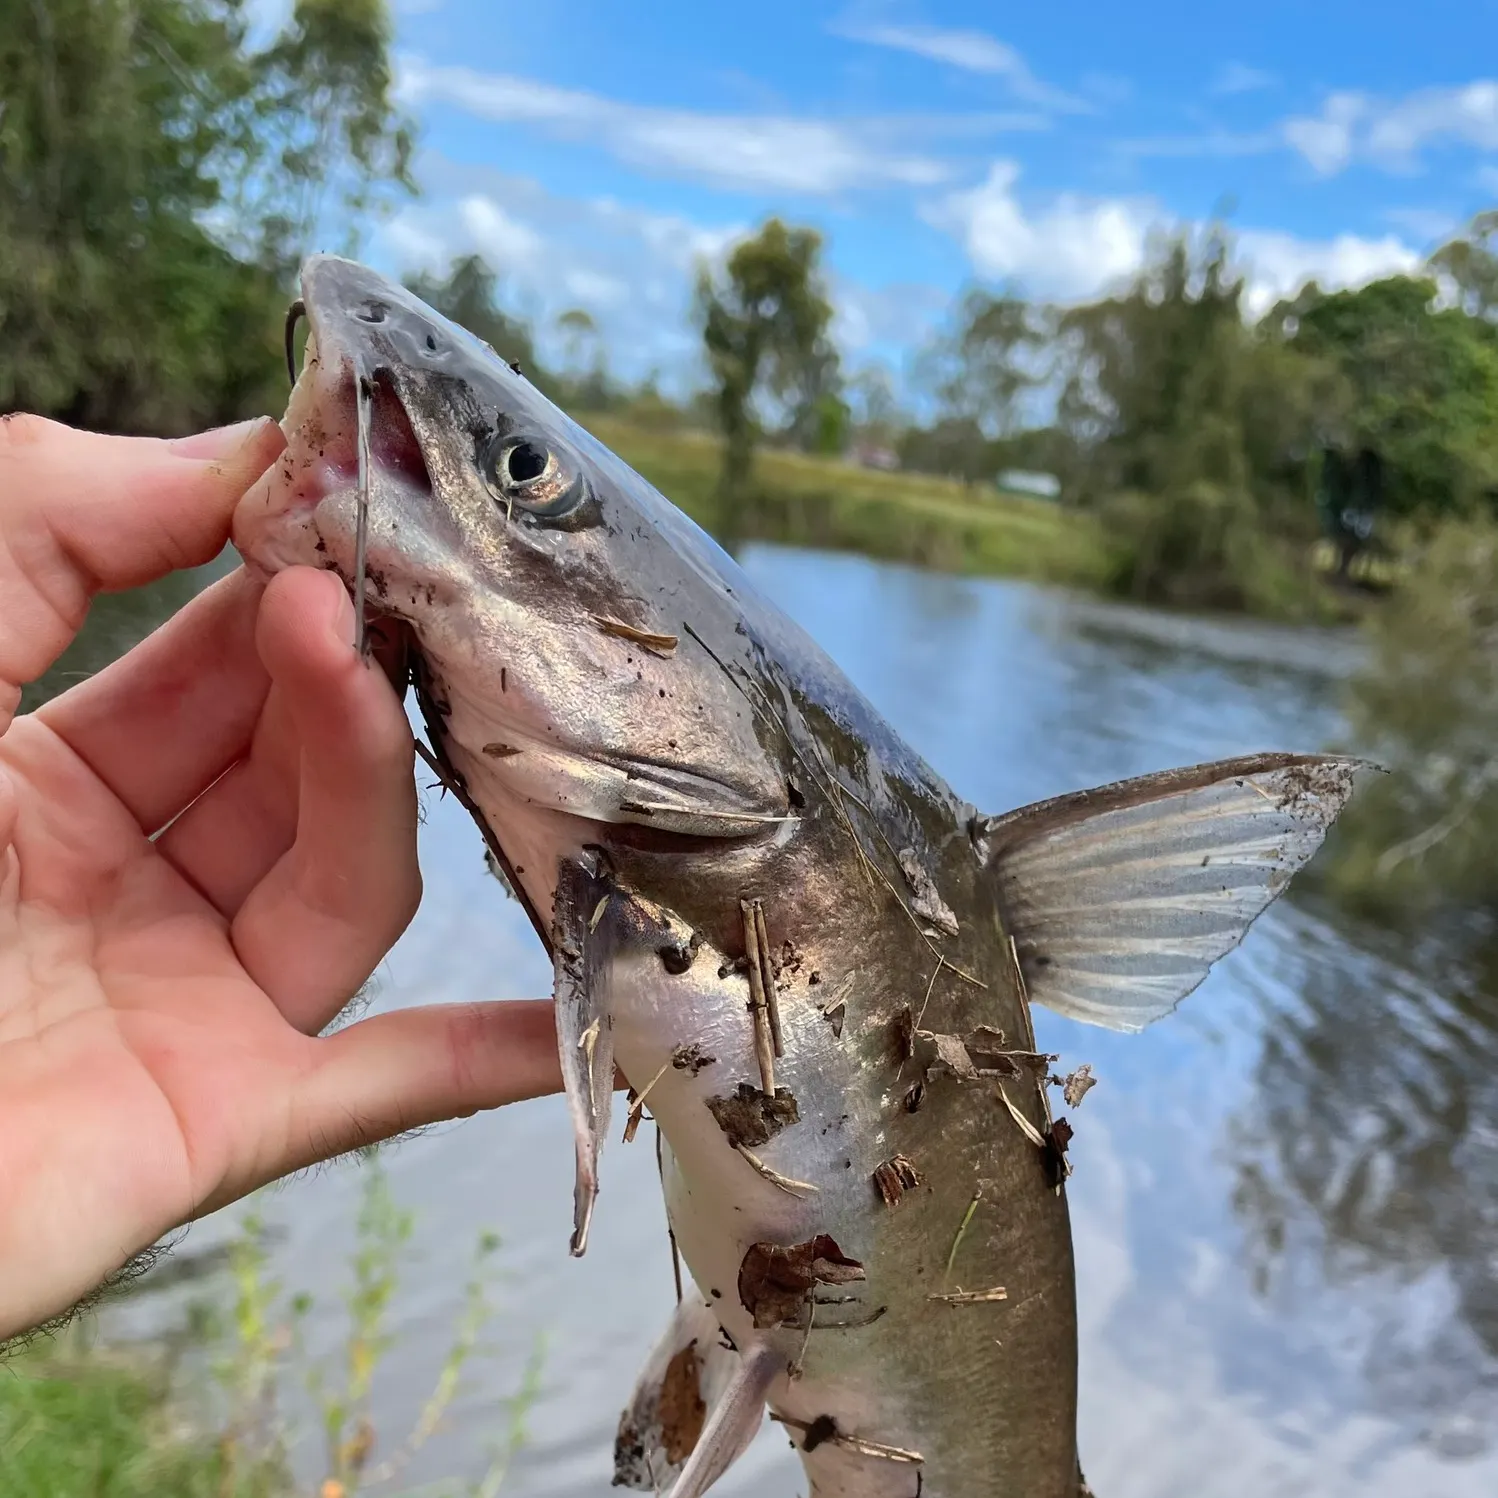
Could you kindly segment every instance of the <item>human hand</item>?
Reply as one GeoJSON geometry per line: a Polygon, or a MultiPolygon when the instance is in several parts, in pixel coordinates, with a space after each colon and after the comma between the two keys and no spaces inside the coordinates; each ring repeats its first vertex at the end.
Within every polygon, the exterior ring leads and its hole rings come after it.
{"type": "Polygon", "coordinates": [[[80,628],[92,593],[135,586],[213,558],[226,541],[233,504],[285,446],[271,420],[172,442],[97,436],[21,415],[0,420],[0,1180],[0,1338],[61,1313],[167,1231],[290,1171],[416,1126],[556,1090],[561,1084],[549,1002],[426,1007],[369,1018],[319,1039],[412,918],[419,899],[412,737],[384,673],[352,652],[353,608],[335,576],[295,567],[263,588],[241,569],[211,587],[127,656],[32,714],[12,720],[23,684],[40,675],[80,628]]]}

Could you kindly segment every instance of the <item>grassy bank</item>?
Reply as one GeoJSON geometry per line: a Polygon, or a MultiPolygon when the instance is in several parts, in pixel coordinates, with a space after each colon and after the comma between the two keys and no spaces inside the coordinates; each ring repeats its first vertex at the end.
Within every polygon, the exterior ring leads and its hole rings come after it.
{"type": "Polygon", "coordinates": [[[494,1351],[486,1336],[494,1317],[496,1236],[481,1233],[475,1246],[471,1275],[452,1311],[447,1354],[421,1407],[407,1412],[405,1430],[379,1429],[373,1398],[375,1376],[397,1352],[390,1312],[406,1261],[414,1218],[392,1196],[377,1154],[367,1151],[342,1296],[344,1335],[330,1354],[309,1356],[303,1329],[315,1303],[306,1292],[291,1293],[271,1275],[268,1226],[254,1208],[226,1250],[208,1250],[197,1267],[190,1258],[170,1258],[138,1282],[137,1294],[202,1277],[202,1289],[164,1331],[145,1341],[108,1342],[92,1318],[0,1360],[0,1493],[7,1498],[361,1498],[498,1498],[508,1467],[525,1439],[525,1415],[540,1389],[541,1347],[536,1345],[514,1395],[495,1401],[487,1416],[493,1438],[480,1474],[411,1482],[413,1463],[447,1427],[449,1414],[474,1365],[494,1351]],[[309,1455],[306,1437],[320,1433],[321,1459],[309,1455]],[[294,1470],[316,1460],[316,1474],[299,1480],[294,1470]]]}
{"type": "MultiPolygon", "coordinates": [[[[965,574],[1016,576],[1103,590],[1111,568],[1103,535],[1092,516],[1062,509],[1054,504],[926,475],[882,472],[794,453],[766,450],[757,456],[748,538],[848,551],[965,574]]],[[[723,532],[716,494],[719,442],[704,433],[654,431],[600,415],[584,419],[590,430],[709,531],[723,532]]]]}

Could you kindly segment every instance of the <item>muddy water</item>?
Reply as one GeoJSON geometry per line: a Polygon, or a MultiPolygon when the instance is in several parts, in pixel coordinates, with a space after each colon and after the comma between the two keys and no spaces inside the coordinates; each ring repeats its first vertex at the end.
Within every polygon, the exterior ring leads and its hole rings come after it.
{"type": "MultiPolygon", "coordinates": [[[[1179,1013],[1140,1037],[1114,1037],[1039,1015],[1041,1046],[1093,1065],[1101,1082],[1075,1116],[1073,1202],[1082,1306],[1082,1458],[1099,1498],[1485,1498],[1498,1490],[1498,1012],[1490,993],[1439,971],[1409,972],[1393,945],[1306,902],[1279,905],[1179,1013]]],[[[1317,749],[1338,735],[1337,682],[1355,660],[1347,639],[1240,623],[1212,624],[1097,604],[1019,584],[954,580],[846,558],[761,547],[746,557],[757,582],[816,636],[897,727],[971,801],[992,810],[1170,765],[1267,748],[1317,749]]],[[[481,1474],[528,1359],[544,1343],[540,1388],[504,1491],[520,1498],[599,1498],[609,1492],[616,1412],[674,1297],[649,1128],[632,1147],[611,1141],[590,1254],[568,1259],[572,1144],[555,1098],[433,1131],[389,1152],[390,1180],[417,1223],[393,1322],[398,1341],[376,1387],[377,1423],[387,1444],[409,1426],[441,1366],[478,1233],[491,1226],[503,1235],[498,1321],[446,1423],[395,1486],[481,1474]]],[[[483,872],[478,838],[456,807],[430,795],[421,845],[428,893],[419,918],[380,971],[376,1006],[545,994],[549,969],[521,913],[483,872]]],[[[263,1204],[278,1233],[273,1268],[288,1287],[314,1293],[306,1340],[312,1357],[337,1345],[359,1175],[343,1165],[278,1188],[263,1204]]],[[[57,688],[106,659],[180,598],[182,587],[102,609],[87,639],[48,681],[57,688]]],[[[805,1490],[783,1434],[770,1426],[720,1490],[726,1498],[788,1498],[805,1490]]],[[[137,1330],[168,1314],[165,1294],[114,1315],[116,1331],[137,1330]]],[[[202,1253],[234,1229],[230,1213],[192,1232],[184,1250],[202,1253]]],[[[317,1474],[317,1444],[310,1431],[300,1448],[309,1478],[317,1474]]]]}

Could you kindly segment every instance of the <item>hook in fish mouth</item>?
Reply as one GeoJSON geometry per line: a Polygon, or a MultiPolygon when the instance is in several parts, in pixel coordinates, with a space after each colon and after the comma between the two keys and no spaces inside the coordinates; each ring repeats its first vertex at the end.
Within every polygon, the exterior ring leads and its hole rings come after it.
{"type": "Polygon", "coordinates": [[[301,319],[307,316],[306,303],[302,298],[298,298],[291,303],[286,316],[284,335],[285,353],[290,381],[294,388],[297,380],[294,339],[296,326],[301,319]]]}

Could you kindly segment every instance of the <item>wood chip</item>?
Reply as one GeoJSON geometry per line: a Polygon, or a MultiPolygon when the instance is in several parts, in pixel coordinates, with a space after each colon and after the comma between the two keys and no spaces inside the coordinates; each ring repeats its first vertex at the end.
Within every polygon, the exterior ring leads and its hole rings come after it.
{"type": "Polygon", "coordinates": [[[625,639],[663,657],[670,657],[678,647],[679,637],[672,635],[643,630],[607,616],[594,615],[594,621],[602,632],[625,639]]]}
{"type": "Polygon", "coordinates": [[[873,1182],[885,1204],[892,1207],[898,1204],[906,1191],[919,1187],[923,1179],[914,1164],[902,1154],[897,1154],[878,1166],[873,1173],[873,1182]]]}

